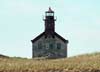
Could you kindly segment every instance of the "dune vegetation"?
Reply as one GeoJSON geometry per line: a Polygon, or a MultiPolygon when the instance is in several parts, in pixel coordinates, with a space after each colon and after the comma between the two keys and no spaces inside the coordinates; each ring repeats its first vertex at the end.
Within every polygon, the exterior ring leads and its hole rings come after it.
{"type": "Polygon", "coordinates": [[[0,72],[100,72],[100,53],[95,53],[91,54],[88,54],[77,56],[67,58],[59,59],[29,59],[25,58],[13,57],[0,57],[0,72]]]}

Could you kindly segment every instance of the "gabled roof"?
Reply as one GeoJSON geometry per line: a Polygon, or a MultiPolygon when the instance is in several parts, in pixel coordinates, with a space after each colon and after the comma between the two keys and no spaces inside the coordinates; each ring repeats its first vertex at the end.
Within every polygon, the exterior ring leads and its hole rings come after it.
{"type": "MultiPolygon", "coordinates": [[[[42,33],[34,39],[30,41],[33,43],[39,39],[44,35],[45,35],[45,32],[42,33]]],[[[63,42],[68,43],[68,40],[65,39],[61,36],[55,32],[54,35],[61,39],[63,42]]]]}
{"type": "Polygon", "coordinates": [[[32,44],[33,43],[42,37],[45,33],[44,32],[42,33],[35,38],[36,39],[31,40],[32,44]]]}
{"type": "Polygon", "coordinates": [[[68,40],[64,39],[62,36],[55,32],[55,36],[56,36],[62,40],[63,42],[68,43],[68,40]]]}

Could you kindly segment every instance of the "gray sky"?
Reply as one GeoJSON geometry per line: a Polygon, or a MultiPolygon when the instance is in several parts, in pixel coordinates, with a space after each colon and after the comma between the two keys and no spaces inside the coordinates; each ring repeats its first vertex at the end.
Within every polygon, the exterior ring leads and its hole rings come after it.
{"type": "Polygon", "coordinates": [[[31,40],[37,36],[44,31],[44,26],[43,17],[46,10],[47,12],[49,5],[55,12],[55,16],[57,16],[56,27],[56,32],[58,33],[66,39],[70,40],[69,41],[68,50],[68,54],[69,56],[73,56],[86,53],[96,52],[100,52],[100,0],[0,0],[0,54],[4,54],[9,56],[13,56],[28,57],[30,58],[32,53],[32,45],[30,40],[31,40]]]}

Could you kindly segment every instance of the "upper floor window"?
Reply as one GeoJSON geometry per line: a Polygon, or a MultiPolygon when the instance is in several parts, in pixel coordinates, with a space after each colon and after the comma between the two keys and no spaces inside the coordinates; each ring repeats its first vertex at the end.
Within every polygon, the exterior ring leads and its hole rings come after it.
{"type": "Polygon", "coordinates": [[[57,43],[57,49],[61,49],[61,43],[57,43]]]}

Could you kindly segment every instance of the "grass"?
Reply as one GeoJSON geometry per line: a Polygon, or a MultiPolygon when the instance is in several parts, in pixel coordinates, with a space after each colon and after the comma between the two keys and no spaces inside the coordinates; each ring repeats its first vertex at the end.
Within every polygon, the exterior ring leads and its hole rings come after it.
{"type": "Polygon", "coordinates": [[[15,57],[9,58],[0,58],[0,72],[100,72],[100,53],[92,53],[94,54],[89,54],[77,56],[72,57],[63,59],[50,59],[50,60],[48,59],[44,60],[46,59],[39,60],[35,59],[19,58],[15,57]]]}

